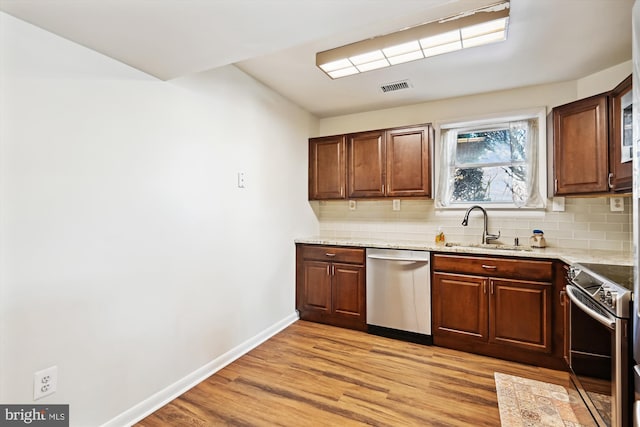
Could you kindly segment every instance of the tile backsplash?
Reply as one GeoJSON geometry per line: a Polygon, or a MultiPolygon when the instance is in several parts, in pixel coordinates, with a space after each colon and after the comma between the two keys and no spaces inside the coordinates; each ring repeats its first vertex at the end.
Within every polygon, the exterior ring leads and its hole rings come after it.
{"type": "MultiPolygon", "coordinates": [[[[378,200],[356,200],[356,210],[350,210],[348,201],[314,201],[310,203],[320,223],[320,234],[325,237],[376,238],[432,242],[439,227],[444,233],[448,242],[479,243],[482,235],[483,221],[481,212],[476,210],[471,213],[467,228],[461,225],[465,210],[435,211],[433,200],[400,200],[400,211],[394,211],[391,199],[378,200]]],[[[610,210],[608,197],[590,198],[565,198],[565,210],[561,212],[552,211],[551,202],[545,211],[510,211],[488,210],[488,232],[494,234],[501,232],[500,243],[513,244],[516,236],[521,244],[527,245],[533,229],[542,229],[548,246],[560,248],[575,248],[632,251],[632,224],[631,199],[624,196],[624,212],[614,212],[610,210]]]]}

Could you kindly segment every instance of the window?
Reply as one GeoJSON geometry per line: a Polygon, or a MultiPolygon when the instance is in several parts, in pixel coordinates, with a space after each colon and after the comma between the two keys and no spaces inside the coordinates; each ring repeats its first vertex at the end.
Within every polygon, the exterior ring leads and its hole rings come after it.
{"type": "Polygon", "coordinates": [[[544,111],[540,114],[500,120],[482,121],[442,125],[440,135],[438,183],[436,193],[436,206],[441,208],[450,207],[467,207],[473,204],[491,205],[495,207],[518,208],[524,207],[537,208],[544,207],[538,161],[540,152],[544,151],[542,137],[545,133],[539,131],[540,121],[544,126],[544,111]]]}

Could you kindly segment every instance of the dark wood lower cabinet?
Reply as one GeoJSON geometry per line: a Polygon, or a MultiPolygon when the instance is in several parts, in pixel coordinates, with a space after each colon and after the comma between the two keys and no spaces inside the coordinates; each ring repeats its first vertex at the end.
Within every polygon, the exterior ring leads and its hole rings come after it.
{"type": "Polygon", "coordinates": [[[296,307],[299,312],[301,319],[334,325],[359,330],[366,330],[366,311],[364,249],[358,248],[345,248],[326,246],[304,245],[297,245],[296,307]]]}
{"type": "Polygon", "coordinates": [[[551,326],[552,302],[552,284],[501,279],[489,279],[489,314],[489,321],[490,329],[489,342],[503,344],[539,352],[552,353],[552,330],[551,326]]]}
{"type": "MultiPolygon", "coordinates": [[[[432,311],[434,344],[442,346],[555,369],[566,369],[562,356],[563,351],[561,338],[554,333],[555,315],[553,272],[553,262],[522,260],[531,272],[531,281],[520,278],[498,277],[514,274],[514,259],[456,256],[435,254],[433,264],[434,269],[432,285],[432,311]],[[461,274],[465,269],[474,274],[461,274]],[[447,267],[456,271],[440,271],[447,267]],[[483,268],[487,272],[482,275],[483,268]]],[[[522,270],[514,275],[524,276],[522,270]]]]}
{"type": "MultiPolygon", "coordinates": [[[[432,325],[433,341],[435,345],[553,369],[566,370],[565,355],[565,338],[564,273],[563,263],[544,260],[442,254],[434,253],[432,257],[432,325]]],[[[353,329],[366,331],[365,248],[359,248],[304,244],[297,244],[296,249],[296,306],[301,319],[353,329]]]]}
{"type": "Polygon", "coordinates": [[[488,335],[488,308],[486,292],[486,278],[445,273],[434,273],[432,287],[433,298],[432,307],[432,316],[434,335],[441,336],[458,337],[463,340],[487,341],[488,335]]]}

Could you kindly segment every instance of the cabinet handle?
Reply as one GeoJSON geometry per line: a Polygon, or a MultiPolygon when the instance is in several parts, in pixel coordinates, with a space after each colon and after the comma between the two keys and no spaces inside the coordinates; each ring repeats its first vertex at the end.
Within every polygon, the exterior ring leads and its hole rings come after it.
{"type": "Polygon", "coordinates": [[[330,268],[331,267],[328,263],[327,268],[327,275],[329,276],[331,275],[330,268]]]}
{"type": "Polygon", "coordinates": [[[564,306],[565,304],[565,298],[566,292],[565,290],[561,290],[559,294],[560,298],[560,302],[559,300],[560,306],[564,306]]]}
{"type": "Polygon", "coordinates": [[[335,265],[330,266],[332,267],[331,271],[331,275],[334,276],[335,274],[335,265]]]}
{"type": "Polygon", "coordinates": [[[497,266],[489,265],[482,264],[482,268],[484,269],[491,270],[496,270],[497,268],[497,266]]]}
{"type": "Polygon", "coordinates": [[[486,281],[483,281],[483,294],[486,294],[486,281]]]}
{"type": "Polygon", "coordinates": [[[613,188],[612,182],[613,174],[614,173],[609,173],[608,176],[607,180],[608,186],[609,189],[613,188]]]}
{"type": "Polygon", "coordinates": [[[557,194],[558,190],[558,181],[556,178],[554,181],[554,194],[557,194]]]}
{"type": "Polygon", "coordinates": [[[490,283],[490,292],[492,296],[494,293],[494,283],[492,280],[490,283]]]}
{"type": "Polygon", "coordinates": [[[330,257],[334,257],[337,255],[334,253],[325,253],[325,256],[330,257]]]}

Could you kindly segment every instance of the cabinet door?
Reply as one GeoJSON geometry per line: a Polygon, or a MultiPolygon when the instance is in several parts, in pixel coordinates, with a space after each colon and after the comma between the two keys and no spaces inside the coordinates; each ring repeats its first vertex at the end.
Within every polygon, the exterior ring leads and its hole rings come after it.
{"type": "Polygon", "coordinates": [[[346,194],[346,171],[345,148],[345,136],[331,136],[333,137],[313,138],[309,140],[309,181],[308,196],[309,200],[330,199],[344,199],[346,194]]]}
{"type": "Polygon", "coordinates": [[[461,339],[486,341],[488,332],[487,297],[487,279],[481,277],[460,275],[444,273],[434,273],[432,286],[433,296],[433,336],[455,336],[461,339]]]}
{"type": "Polygon", "coordinates": [[[386,136],[386,196],[431,196],[431,190],[429,153],[430,149],[430,127],[413,127],[415,128],[397,129],[387,131],[386,136]]]}
{"type": "Polygon", "coordinates": [[[347,144],[348,152],[348,198],[365,197],[383,197],[385,194],[384,182],[385,168],[385,135],[384,131],[378,131],[349,135],[347,144]]]}
{"type": "Polygon", "coordinates": [[[631,159],[632,139],[632,98],[632,76],[629,76],[612,91],[610,97],[610,116],[611,120],[610,125],[610,151],[611,155],[610,162],[610,166],[612,174],[611,182],[613,191],[620,192],[630,192],[632,188],[632,163],[631,159]]]}
{"type": "Polygon", "coordinates": [[[303,265],[304,272],[303,283],[303,289],[301,297],[301,318],[304,318],[305,312],[325,313],[328,315],[331,311],[331,277],[330,273],[331,265],[330,263],[315,261],[305,261],[303,265]]]}
{"type": "Polygon", "coordinates": [[[332,312],[337,316],[351,318],[366,322],[365,307],[365,276],[364,267],[346,264],[334,263],[332,266],[332,312]]]}
{"type": "Polygon", "coordinates": [[[551,328],[552,314],[552,285],[548,283],[529,282],[503,279],[490,279],[490,293],[489,322],[490,326],[489,337],[489,342],[504,344],[542,352],[551,352],[551,347],[552,332],[551,328]]]}
{"type": "Polygon", "coordinates": [[[581,100],[555,108],[553,112],[553,139],[554,151],[555,195],[565,195],[589,193],[603,193],[609,191],[608,180],[609,165],[608,156],[608,127],[607,96],[603,94],[581,100]]]}

